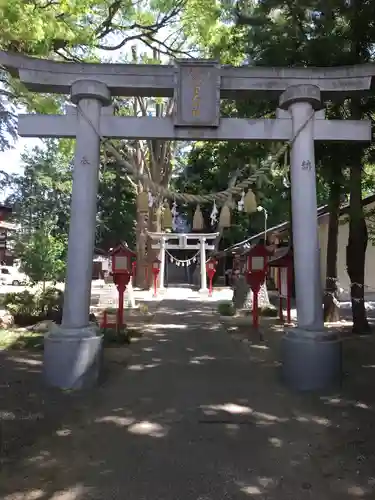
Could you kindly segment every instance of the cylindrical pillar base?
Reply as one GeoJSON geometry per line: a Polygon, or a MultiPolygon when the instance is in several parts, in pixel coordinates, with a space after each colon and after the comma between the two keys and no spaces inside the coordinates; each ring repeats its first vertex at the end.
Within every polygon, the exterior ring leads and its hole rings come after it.
{"type": "Polygon", "coordinates": [[[340,385],[342,374],[342,341],[336,333],[328,332],[323,330],[319,332],[306,330],[299,327],[287,329],[283,338],[281,347],[282,369],[282,376],[283,380],[288,387],[294,390],[301,391],[317,391],[329,389],[340,385]]]}
{"type": "Polygon", "coordinates": [[[57,331],[50,334],[46,335],[44,342],[43,375],[44,381],[48,386],[66,390],[75,390],[88,389],[94,387],[97,383],[99,376],[102,363],[102,336],[98,335],[95,327],[89,327],[81,331],[57,331]]]}

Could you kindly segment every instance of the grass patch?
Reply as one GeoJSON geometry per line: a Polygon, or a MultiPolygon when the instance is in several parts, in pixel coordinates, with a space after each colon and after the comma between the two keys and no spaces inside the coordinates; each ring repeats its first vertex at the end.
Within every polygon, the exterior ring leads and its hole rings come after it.
{"type": "Polygon", "coordinates": [[[0,349],[16,349],[43,350],[44,340],[44,334],[40,332],[33,332],[25,330],[15,329],[0,329],[0,349]]]}
{"type": "MultiPolygon", "coordinates": [[[[10,349],[17,350],[25,349],[28,350],[43,350],[45,333],[30,331],[23,329],[12,328],[14,329],[0,329],[0,350],[10,349]]],[[[114,346],[129,345],[132,338],[142,337],[139,331],[130,329],[123,329],[118,333],[115,329],[107,328],[105,329],[101,329],[99,333],[103,336],[103,346],[106,347],[114,346]]]]}
{"type": "Polygon", "coordinates": [[[266,317],[278,317],[278,309],[273,306],[266,306],[268,307],[261,308],[260,311],[260,315],[266,317]]]}

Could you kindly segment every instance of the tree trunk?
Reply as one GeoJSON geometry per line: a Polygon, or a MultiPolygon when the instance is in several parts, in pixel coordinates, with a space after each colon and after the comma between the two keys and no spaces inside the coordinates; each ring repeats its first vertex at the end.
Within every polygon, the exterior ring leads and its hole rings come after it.
{"type": "Polygon", "coordinates": [[[150,208],[148,213],[137,213],[137,229],[136,233],[137,239],[137,273],[136,282],[137,286],[143,289],[149,289],[153,284],[153,276],[151,270],[152,262],[159,257],[159,251],[151,249],[151,240],[147,237],[147,232],[162,232],[161,221],[161,214],[159,206],[155,205],[150,208]]]}
{"type": "MultiPolygon", "coordinates": [[[[353,333],[358,334],[366,334],[370,333],[370,327],[367,319],[364,298],[364,285],[365,261],[368,238],[367,228],[363,210],[362,197],[362,168],[363,146],[359,145],[351,145],[350,152],[350,208],[349,235],[346,256],[347,271],[351,282],[351,294],[353,325],[353,333]]],[[[364,49],[363,40],[363,30],[358,13],[362,3],[357,0],[352,0],[351,5],[351,13],[352,59],[353,64],[363,62],[364,49]]],[[[350,102],[350,114],[351,119],[358,120],[362,118],[361,101],[359,97],[353,97],[350,102]]]]}
{"type": "MultiPolygon", "coordinates": [[[[252,311],[253,307],[253,293],[250,288],[244,276],[240,275],[236,282],[234,286],[233,299],[233,304],[236,310],[241,311],[252,311]]],[[[258,305],[260,309],[270,307],[270,302],[267,287],[265,282],[261,287],[258,298],[258,305]]]]}
{"type": "Polygon", "coordinates": [[[370,333],[370,327],[367,319],[364,298],[364,286],[365,258],[368,239],[367,228],[363,210],[362,199],[362,172],[360,162],[356,163],[352,161],[350,172],[350,211],[349,234],[346,256],[347,269],[351,284],[351,294],[353,325],[353,333],[360,334],[365,334],[370,333]]]}
{"type": "MultiPolygon", "coordinates": [[[[149,232],[162,232],[161,215],[161,204],[155,201],[154,207],[150,208],[149,215],[149,232]]],[[[156,258],[159,258],[160,251],[156,249],[151,249],[151,240],[149,240],[148,243],[147,259],[148,263],[148,287],[153,287],[153,275],[151,271],[152,263],[156,258]]],[[[159,275],[158,282],[158,287],[160,282],[160,273],[159,275]]],[[[166,266],[168,261],[166,259],[166,266]]]]}
{"type": "Polygon", "coordinates": [[[136,278],[135,282],[137,287],[144,289],[148,289],[149,285],[147,277],[147,271],[148,265],[146,247],[147,241],[148,213],[142,213],[137,210],[136,233],[136,243],[137,261],[136,278]]]}
{"type": "Polygon", "coordinates": [[[336,322],[340,320],[338,298],[337,273],[338,232],[339,228],[340,198],[341,185],[334,177],[331,181],[330,195],[328,204],[329,210],[328,236],[326,262],[326,278],[325,293],[323,302],[324,306],[324,322],[336,322]]]}

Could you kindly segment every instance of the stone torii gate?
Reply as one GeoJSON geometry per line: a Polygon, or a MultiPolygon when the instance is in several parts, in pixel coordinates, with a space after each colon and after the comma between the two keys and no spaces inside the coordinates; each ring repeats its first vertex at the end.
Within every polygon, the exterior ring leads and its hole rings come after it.
{"type": "Polygon", "coordinates": [[[100,136],[132,139],[217,140],[283,141],[292,139],[302,124],[307,123],[293,143],[291,154],[291,167],[294,253],[298,327],[287,331],[284,340],[283,362],[285,379],[292,386],[301,389],[325,388],[338,378],[340,367],[340,345],[326,334],[323,325],[321,287],[319,276],[319,258],[314,147],[314,140],[345,141],[371,141],[370,121],[326,120],[316,112],[323,108],[322,100],[349,97],[354,93],[369,91],[375,68],[371,65],[328,68],[285,68],[221,67],[216,61],[198,60],[179,61],[176,65],[79,64],[48,61],[0,52],[0,63],[19,77],[30,91],[70,94],[72,103],[78,106],[77,112],[54,116],[34,115],[19,116],[19,135],[27,137],[71,137],[76,139],[66,284],[62,327],[45,340],[44,371],[47,383],[64,388],[77,388],[93,385],[98,375],[101,340],[89,325],[90,286],[94,240],[98,180],[100,136]],[[176,97],[176,112],[171,118],[118,117],[111,115],[111,96],[137,96],[176,97]],[[276,119],[247,120],[220,118],[220,98],[250,98],[279,97],[280,110],[276,119]]]}
{"type": "Polygon", "coordinates": [[[207,283],[206,262],[206,250],[215,250],[215,245],[207,243],[209,240],[213,240],[219,236],[219,233],[166,233],[148,232],[147,234],[152,239],[151,248],[160,250],[160,282],[159,289],[164,290],[164,281],[166,258],[166,250],[199,250],[200,256],[200,266],[201,286],[199,291],[202,293],[208,293],[207,283]],[[189,240],[198,240],[199,243],[192,242],[189,240]]]}

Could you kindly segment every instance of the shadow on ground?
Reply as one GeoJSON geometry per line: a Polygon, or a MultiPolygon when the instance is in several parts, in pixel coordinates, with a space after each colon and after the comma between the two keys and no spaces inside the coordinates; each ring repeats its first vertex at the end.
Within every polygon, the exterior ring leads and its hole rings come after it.
{"type": "MultiPolygon", "coordinates": [[[[164,301],[151,324],[145,327],[145,335],[137,342],[131,360],[106,387],[101,387],[76,418],[70,414],[63,425],[41,437],[22,460],[3,467],[0,490],[3,500],[37,499],[42,500],[121,499],[134,500],[221,500],[227,499],[294,500],[317,499],[322,500],[375,498],[375,451],[373,427],[375,398],[371,382],[375,367],[374,343],[372,339],[345,342],[345,369],[347,374],[341,391],[323,395],[290,394],[279,382],[278,347],[281,332],[268,328],[264,344],[252,336],[247,343],[238,341],[243,333],[236,332],[236,339],[217,322],[210,303],[164,301]]],[[[23,363],[13,358],[14,371],[23,363]]]]}

